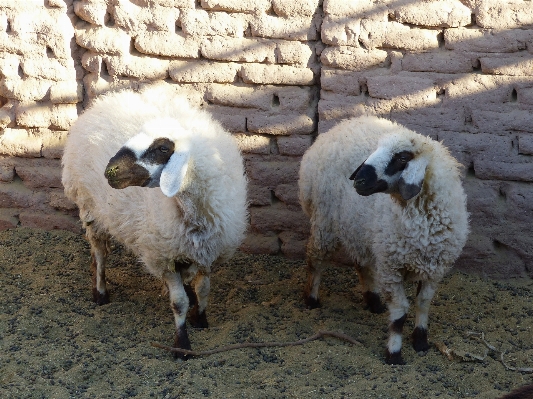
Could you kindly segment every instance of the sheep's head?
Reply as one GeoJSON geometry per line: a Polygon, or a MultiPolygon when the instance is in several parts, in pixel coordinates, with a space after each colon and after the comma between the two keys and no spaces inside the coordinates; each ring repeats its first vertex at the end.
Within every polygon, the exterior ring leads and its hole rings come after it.
{"type": "Polygon", "coordinates": [[[393,134],[383,138],[378,147],[368,158],[364,163],[360,165],[350,177],[350,180],[354,180],[354,186],[358,194],[366,196],[381,192],[386,193],[399,193],[405,201],[414,197],[421,191],[428,162],[427,154],[422,150],[415,140],[407,138],[402,135],[393,134]]]}
{"type": "Polygon", "coordinates": [[[124,145],[110,160],[105,170],[105,176],[110,186],[117,189],[122,189],[130,186],[153,187],[160,187],[163,193],[170,197],[178,192],[188,167],[189,155],[188,148],[178,148],[173,140],[164,136],[159,136],[175,126],[176,120],[161,119],[145,125],[140,133],[128,140],[124,145]]]}

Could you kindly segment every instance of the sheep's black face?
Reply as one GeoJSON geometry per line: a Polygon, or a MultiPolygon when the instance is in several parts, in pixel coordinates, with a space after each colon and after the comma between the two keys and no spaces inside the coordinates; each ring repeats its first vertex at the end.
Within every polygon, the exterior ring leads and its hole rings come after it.
{"type": "Polygon", "coordinates": [[[174,143],[170,140],[166,138],[159,138],[152,141],[150,145],[144,150],[127,146],[122,147],[110,160],[105,171],[105,175],[111,187],[119,189],[131,186],[154,187],[159,185],[159,179],[163,168],[166,164],[174,151],[174,143]]]}
{"type": "Polygon", "coordinates": [[[116,189],[121,189],[130,186],[143,186],[149,178],[148,170],[137,163],[137,158],[131,149],[123,147],[117,153],[109,162],[105,170],[105,176],[107,179],[110,186],[116,189]]]}
{"type": "Polygon", "coordinates": [[[375,167],[371,165],[367,165],[363,163],[354,173],[349,179],[354,180],[354,186],[358,194],[366,196],[379,192],[383,192],[388,189],[388,185],[386,181],[382,179],[378,179],[375,167]]]}
{"type": "Polygon", "coordinates": [[[392,156],[370,158],[358,167],[354,173],[350,176],[350,180],[354,180],[354,186],[358,194],[366,196],[381,192],[393,192],[398,186],[398,182],[401,177],[401,173],[406,167],[409,161],[414,157],[413,153],[406,151],[401,151],[392,156]]]}

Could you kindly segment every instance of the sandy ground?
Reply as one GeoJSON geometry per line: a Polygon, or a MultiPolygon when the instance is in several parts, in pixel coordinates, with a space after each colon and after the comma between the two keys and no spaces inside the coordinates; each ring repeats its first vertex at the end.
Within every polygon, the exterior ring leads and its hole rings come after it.
{"type": "Polygon", "coordinates": [[[385,365],[383,356],[387,333],[387,314],[374,315],[364,309],[355,271],[348,268],[329,268],[321,287],[322,308],[308,311],[303,304],[301,293],[306,272],[304,262],[275,257],[237,254],[232,262],[214,271],[208,316],[210,329],[189,331],[193,349],[209,349],[240,342],[293,341],[307,337],[319,330],[342,331],[362,343],[356,346],[330,337],[294,347],[235,350],[185,361],[175,360],[168,352],[151,346],[152,342],[170,345],[173,341],[174,324],[171,311],[159,281],[146,274],[140,265],[120,246],[114,247],[107,275],[111,288],[111,304],[97,307],[91,300],[90,254],[88,244],[82,236],[66,232],[49,232],[25,229],[0,232],[0,397],[6,398],[265,398],[497,398],[512,389],[533,382],[533,373],[508,370],[500,360],[500,351],[506,351],[505,361],[509,367],[533,367],[533,323],[532,280],[488,281],[454,271],[446,278],[434,299],[430,313],[430,343],[442,342],[459,354],[469,353],[484,359],[454,357],[451,361],[433,346],[426,354],[416,354],[407,341],[414,324],[411,312],[406,323],[403,355],[408,364],[400,366],[385,365]],[[470,336],[469,332],[483,332],[487,343],[496,347],[485,356],[486,345],[470,336]]]}

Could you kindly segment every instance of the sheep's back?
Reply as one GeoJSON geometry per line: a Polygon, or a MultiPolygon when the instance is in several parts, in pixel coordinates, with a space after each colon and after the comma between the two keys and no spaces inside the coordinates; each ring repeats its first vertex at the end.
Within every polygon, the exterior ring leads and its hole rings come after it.
{"type": "MultiPolygon", "coordinates": [[[[203,142],[197,150],[224,158],[218,170],[201,164],[195,164],[201,170],[217,174],[204,177],[220,182],[212,185],[212,191],[216,196],[214,213],[220,211],[220,223],[215,227],[219,230],[212,232],[212,239],[205,251],[210,254],[192,254],[190,258],[201,257],[213,261],[217,254],[227,257],[242,240],[247,222],[246,199],[246,182],[242,160],[235,140],[204,111],[190,107],[185,99],[178,97],[169,98],[168,92],[155,89],[140,94],[127,91],[108,94],[96,100],[90,108],[80,116],[71,128],[62,159],[63,169],[62,181],[65,188],[66,196],[79,206],[81,219],[86,222],[95,221],[99,228],[106,231],[139,255],[160,251],[168,257],[176,257],[195,250],[191,243],[196,237],[180,222],[183,216],[175,198],[168,198],[157,188],[129,187],[119,190],[111,188],[105,179],[104,172],[110,158],[132,137],[138,133],[142,125],[150,118],[170,117],[178,120],[183,127],[189,129],[195,139],[203,142]]],[[[195,154],[199,159],[204,158],[211,162],[212,158],[195,154]]]]}
{"type": "Polygon", "coordinates": [[[368,226],[372,219],[374,198],[360,196],[353,186],[353,181],[349,179],[352,174],[377,147],[378,141],[384,130],[390,130],[389,123],[382,124],[374,117],[362,118],[343,121],[329,131],[318,136],[315,142],[302,158],[299,179],[299,198],[304,212],[310,217],[311,229],[318,233],[314,239],[322,239],[320,246],[331,245],[340,241],[352,258],[361,262],[361,256],[368,254],[371,243],[368,226]]]}

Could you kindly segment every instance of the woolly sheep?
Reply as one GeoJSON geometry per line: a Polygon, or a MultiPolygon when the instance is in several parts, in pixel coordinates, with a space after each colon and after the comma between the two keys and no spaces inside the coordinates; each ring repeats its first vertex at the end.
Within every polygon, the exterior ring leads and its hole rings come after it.
{"type": "Polygon", "coordinates": [[[108,240],[113,237],[138,256],[149,272],[163,281],[168,290],[176,327],[174,347],[191,349],[185,322],[190,303],[194,306],[189,313],[189,321],[193,327],[205,328],[209,325],[205,314],[210,286],[210,273],[212,266],[230,258],[243,239],[247,223],[246,183],[242,158],[233,137],[228,133],[204,111],[190,106],[186,100],[159,88],[151,88],[141,93],[122,91],[102,96],[73,124],[67,140],[62,160],[63,169],[62,180],[67,197],[77,204],[91,249],[93,276],[93,300],[99,305],[109,303],[109,296],[105,278],[105,268],[108,251],[108,240]]]}
{"type": "Polygon", "coordinates": [[[389,312],[390,324],[386,360],[390,364],[401,364],[402,331],[409,305],[403,285],[403,281],[418,281],[415,328],[412,335],[414,348],[417,352],[429,349],[427,331],[429,306],[439,282],[461,253],[469,231],[465,197],[460,178],[460,166],[442,144],[385,119],[372,116],[364,116],[342,121],[326,133],[320,135],[302,159],[299,178],[299,198],[304,211],[310,217],[311,229],[307,249],[308,277],[305,294],[308,308],[319,306],[318,294],[321,272],[341,245],[354,262],[362,285],[364,300],[372,312],[379,312],[382,307],[379,294],[383,293],[389,312]]]}

